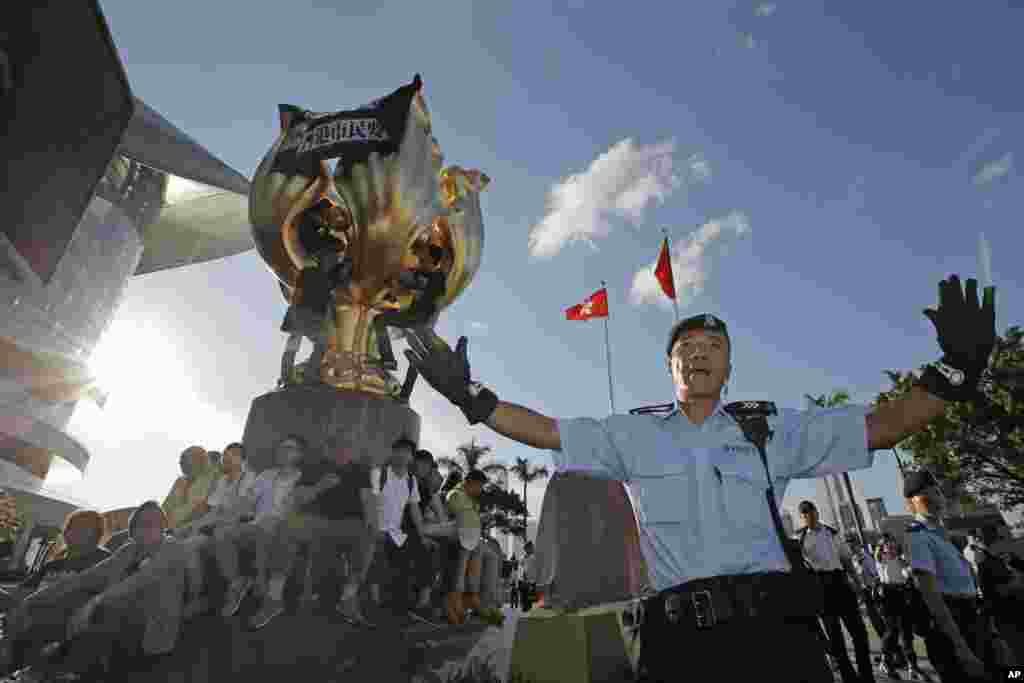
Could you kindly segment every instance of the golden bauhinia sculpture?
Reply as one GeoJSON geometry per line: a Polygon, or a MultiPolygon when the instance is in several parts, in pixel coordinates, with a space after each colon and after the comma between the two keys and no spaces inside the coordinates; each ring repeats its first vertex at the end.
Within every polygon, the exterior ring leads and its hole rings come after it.
{"type": "Polygon", "coordinates": [[[413,82],[361,108],[330,113],[314,113],[288,105],[280,106],[281,132],[255,173],[250,196],[250,218],[258,251],[275,274],[290,305],[282,329],[290,334],[279,383],[320,382],[342,389],[407,398],[410,381],[405,392],[390,372],[396,368],[389,332],[409,328],[432,328],[440,311],[453,302],[468,286],[480,266],[484,232],[479,195],[490,179],[478,171],[444,165],[418,75],[413,82]],[[303,337],[310,339],[315,349],[304,371],[293,371],[294,358],[303,337]]]}

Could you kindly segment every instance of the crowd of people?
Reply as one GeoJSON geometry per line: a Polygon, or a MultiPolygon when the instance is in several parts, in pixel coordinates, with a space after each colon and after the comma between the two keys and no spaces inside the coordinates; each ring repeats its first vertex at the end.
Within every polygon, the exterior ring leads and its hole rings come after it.
{"type": "MultiPolygon", "coordinates": [[[[924,638],[928,658],[942,681],[960,680],[956,643],[948,637],[932,595],[959,595],[966,608],[954,615],[955,606],[949,607],[952,626],[983,661],[1024,661],[1024,561],[1009,553],[995,553],[992,548],[1009,537],[1009,529],[992,526],[973,531],[969,546],[949,541],[939,541],[944,535],[921,520],[908,528],[906,547],[891,534],[883,534],[879,542],[858,549],[840,541],[838,531],[820,522],[815,504],[804,500],[798,508],[804,526],[796,535],[809,565],[822,579],[825,600],[821,620],[823,641],[834,669],[845,683],[875,680],[864,611],[883,648],[877,670],[892,680],[931,680],[930,675],[919,667],[914,637],[924,638]],[[853,644],[855,664],[850,662],[843,626],[853,644]]],[[[940,499],[934,487],[916,476],[910,478],[905,493],[919,519],[928,520],[939,511],[940,499]]]]}
{"type": "Polygon", "coordinates": [[[362,628],[390,628],[418,621],[436,627],[465,624],[471,617],[490,623],[502,623],[504,556],[497,542],[486,533],[479,501],[488,478],[480,471],[442,473],[432,454],[404,437],[393,444],[389,461],[379,468],[352,459],[346,445],[331,439],[319,454],[301,436],[289,435],[275,444],[273,464],[259,473],[248,468],[245,445],[229,443],[216,464],[202,447],[186,448],[179,460],[181,473],[162,504],[148,500],[133,511],[127,529],[104,542],[104,517],[95,511],[79,510],[67,517],[63,532],[63,550],[9,594],[4,594],[5,634],[0,660],[4,673],[24,669],[100,674],[123,662],[165,656],[173,651],[191,615],[216,609],[224,619],[235,618],[248,595],[256,602],[247,627],[261,629],[286,610],[285,588],[290,582],[299,587],[298,608],[327,608],[350,625],[362,628]]]}

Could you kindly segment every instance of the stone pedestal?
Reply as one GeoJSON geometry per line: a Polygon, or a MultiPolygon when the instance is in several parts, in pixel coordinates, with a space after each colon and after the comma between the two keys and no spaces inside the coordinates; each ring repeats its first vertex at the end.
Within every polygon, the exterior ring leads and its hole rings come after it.
{"type": "Polygon", "coordinates": [[[616,604],[572,613],[536,608],[518,620],[511,658],[509,683],[618,683],[633,680],[636,660],[635,646],[625,634],[621,618],[624,605],[616,604]]]}
{"type": "Polygon", "coordinates": [[[288,434],[296,434],[306,439],[315,451],[336,458],[338,453],[326,453],[324,447],[329,437],[336,435],[344,446],[351,449],[353,459],[370,462],[374,466],[382,465],[390,456],[392,444],[402,436],[418,443],[420,428],[420,416],[406,405],[389,398],[360,392],[342,391],[323,385],[299,385],[288,387],[257,397],[252,404],[243,435],[250,467],[258,472],[273,465],[273,446],[288,434]]]}

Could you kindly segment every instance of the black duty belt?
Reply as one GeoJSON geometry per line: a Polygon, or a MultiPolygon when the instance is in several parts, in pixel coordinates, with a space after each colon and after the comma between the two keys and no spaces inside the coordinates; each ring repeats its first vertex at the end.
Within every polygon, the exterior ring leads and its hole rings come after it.
{"type": "Polygon", "coordinates": [[[643,602],[643,620],[653,624],[664,624],[696,629],[709,629],[717,625],[740,619],[773,618],[782,620],[814,617],[817,613],[812,601],[807,599],[806,575],[773,572],[767,573],[713,577],[694,580],[663,591],[643,602]]]}

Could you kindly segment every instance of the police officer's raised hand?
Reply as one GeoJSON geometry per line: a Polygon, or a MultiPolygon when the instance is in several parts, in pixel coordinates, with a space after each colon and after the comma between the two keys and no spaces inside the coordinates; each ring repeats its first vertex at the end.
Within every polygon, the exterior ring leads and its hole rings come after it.
{"type": "Polygon", "coordinates": [[[454,351],[430,329],[419,328],[408,332],[407,339],[411,348],[405,352],[406,357],[428,384],[462,410],[471,424],[483,423],[494,411],[498,402],[497,396],[489,390],[472,382],[467,352],[468,339],[461,336],[454,351]]]}
{"type": "Polygon", "coordinates": [[[996,339],[995,322],[994,287],[985,287],[982,302],[979,306],[976,279],[967,279],[965,293],[957,276],[939,282],[939,303],[937,309],[925,309],[924,314],[934,325],[943,355],[940,362],[928,367],[919,382],[928,392],[947,401],[970,401],[978,395],[977,385],[982,373],[987,367],[996,339]]]}

